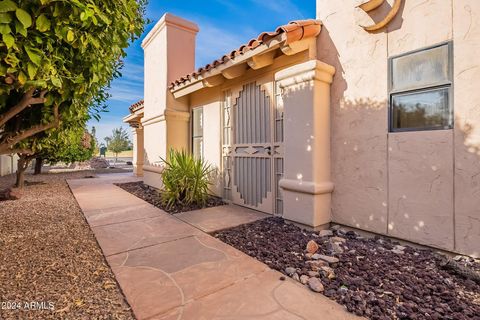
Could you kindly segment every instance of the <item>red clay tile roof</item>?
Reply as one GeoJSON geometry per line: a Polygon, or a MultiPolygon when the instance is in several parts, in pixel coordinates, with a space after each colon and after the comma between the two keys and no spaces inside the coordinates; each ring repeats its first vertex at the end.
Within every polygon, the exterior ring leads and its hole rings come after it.
{"type": "Polygon", "coordinates": [[[144,106],[144,101],[143,99],[133,104],[129,107],[130,113],[133,113],[140,109],[142,109],[144,106]]]}
{"type": "Polygon", "coordinates": [[[243,45],[238,48],[207,65],[198,69],[198,70],[180,78],[170,83],[169,88],[172,89],[176,86],[186,82],[193,78],[195,79],[207,72],[233,59],[238,56],[245,54],[248,51],[252,50],[274,38],[281,34],[286,34],[286,39],[284,43],[287,44],[307,38],[317,36],[321,30],[321,23],[319,20],[310,19],[306,20],[300,20],[292,21],[285,25],[280,26],[273,32],[263,32],[256,38],[243,45]]]}

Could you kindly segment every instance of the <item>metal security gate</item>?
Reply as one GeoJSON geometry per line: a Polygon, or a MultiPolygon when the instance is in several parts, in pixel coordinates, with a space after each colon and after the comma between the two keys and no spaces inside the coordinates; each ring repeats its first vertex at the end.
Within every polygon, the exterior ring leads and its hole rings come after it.
{"type": "Polygon", "coordinates": [[[255,83],[250,83],[243,86],[241,90],[233,98],[231,92],[227,92],[224,105],[223,131],[223,152],[225,197],[234,203],[268,213],[282,214],[282,209],[281,195],[277,184],[283,173],[283,160],[282,156],[283,134],[283,123],[283,112],[279,112],[278,104],[273,101],[261,87],[255,83]],[[277,139],[280,135],[282,139],[277,139]]]}

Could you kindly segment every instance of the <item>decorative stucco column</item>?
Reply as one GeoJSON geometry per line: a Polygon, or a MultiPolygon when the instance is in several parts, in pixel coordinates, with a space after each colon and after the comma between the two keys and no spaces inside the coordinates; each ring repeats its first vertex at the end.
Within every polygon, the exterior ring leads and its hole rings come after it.
{"type": "Polygon", "coordinates": [[[143,167],[144,175],[144,182],[149,185],[158,188],[162,187],[161,173],[163,169],[161,160],[166,158],[170,149],[188,149],[189,145],[188,135],[189,131],[189,110],[188,99],[175,99],[169,88],[171,82],[195,70],[195,37],[199,30],[196,24],[182,18],[166,13],[146,36],[142,43],[145,57],[144,116],[142,123],[144,130],[144,142],[145,158],[143,167]]]}
{"type": "Polygon", "coordinates": [[[274,76],[281,90],[284,109],[284,156],[285,162],[284,177],[280,182],[280,186],[283,190],[284,208],[283,218],[315,228],[328,224],[331,220],[331,196],[334,186],[331,180],[330,160],[330,86],[336,68],[317,60],[312,60],[280,71],[274,76]]]}
{"type": "Polygon", "coordinates": [[[138,128],[132,128],[132,133],[134,142],[133,147],[133,171],[135,176],[143,177],[144,153],[144,139],[143,128],[140,124],[138,128]]]}

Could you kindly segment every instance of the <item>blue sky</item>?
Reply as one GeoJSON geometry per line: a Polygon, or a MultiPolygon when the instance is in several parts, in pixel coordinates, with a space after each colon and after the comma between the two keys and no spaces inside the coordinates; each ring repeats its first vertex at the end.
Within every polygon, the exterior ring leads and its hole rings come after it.
{"type": "Polygon", "coordinates": [[[232,50],[264,31],[272,31],[278,26],[297,19],[315,18],[315,0],[201,0],[150,0],[147,10],[147,17],[152,21],[146,28],[144,35],[127,49],[127,57],[124,61],[125,65],[122,71],[122,77],[114,80],[110,92],[112,96],[108,102],[109,112],[102,114],[101,122],[91,121],[88,127],[95,126],[97,130],[97,137],[100,143],[103,142],[104,137],[110,135],[113,128],[121,126],[128,127],[121,122],[123,117],[128,114],[128,107],[133,103],[143,98],[143,51],[141,47],[141,41],[163,14],[168,12],[192,21],[198,24],[200,31],[197,36],[196,49],[196,67],[204,65],[232,50]]]}

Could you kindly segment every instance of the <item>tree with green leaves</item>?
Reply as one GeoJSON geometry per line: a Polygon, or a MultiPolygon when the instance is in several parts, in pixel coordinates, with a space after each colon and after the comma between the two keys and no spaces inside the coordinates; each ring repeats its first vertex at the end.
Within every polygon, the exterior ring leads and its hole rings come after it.
{"type": "Polygon", "coordinates": [[[38,149],[35,154],[24,156],[20,159],[24,162],[21,162],[23,166],[19,167],[17,171],[17,175],[16,186],[20,188],[24,186],[24,173],[30,161],[35,159],[35,174],[40,174],[44,163],[55,164],[59,162],[68,163],[73,163],[79,161],[85,161],[89,160],[93,157],[95,150],[95,143],[93,138],[86,128],[79,126],[78,127],[62,128],[58,130],[53,130],[46,133],[41,138],[41,149],[38,149]]]}
{"type": "MultiPolygon", "coordinates": [[[[23,187],[24,183],[24,173],[33,159],[36,159],[34,175],[41,173],[44,158],[51,158],[58,157],[63,151],[61,150],[72,147],[68,143],[68,141],[64,141],[64,137],[71,137],[71,144],[75,144],[75,140],[71,133],[74,132],[81,136],[84,131],[85,124],[90,117],[88,113],[74,117],[66,118],[60,123],[58,128],[42,132],[23,140],[20,144],[24,150],[29,150],[29,153],[19,153],[18,167],[17,172],[17,187],[23,187]]],[[[40,112],[38,109],[36,112],[40,112]]]]}
{"type": "Polygon", "coordinates": [[[119,153],[127,150],[131,149],[131,145],[132,145],[127,132],[123,127],[121,127],[113,129],[112,134],[111,136],[105,138],[106,143],[107,145],[107,149],[112,152],[115,153],[115,162],[117,162],[118,156],[119,153]]]}
{"type": "Polygon", "coordinates": [[[144,16],[146,0],[70,0],[66,1],[46,0],[0,0],[0,34],[2,38],[0,45],[0,154],[18,153],[22,157],[30,156],[42,149],[43,137],[58,128],[62,128],[61,122],[75,123],[80,122],[81,128],[89,117],[99,118],[99,113],[105,109],[104,103],[108,97],[107,90],[112,79],[120,75],[121,60],[129,43],[137,38],[142,34],[145,21],[144,16]]]}
{"type": "Polygon", "coordinates": [[[84,128],[77,128],[64,131],[59,131],[57,135],[51,138],[50,144],[45,147],[41,154],[41,155],[45,162],[52,164],[55,164],[59,162],[68,163],[80,162],[89,160],[93,157],[95,145],[93,138],[90,132],[84,128]]]}

